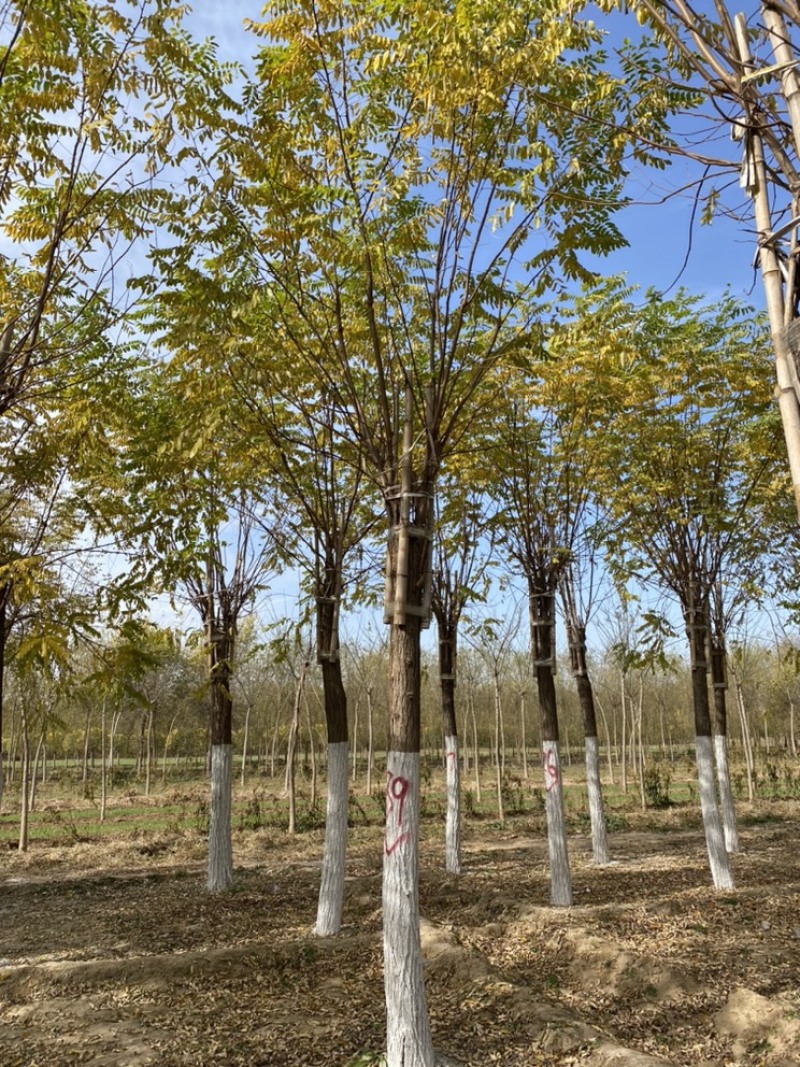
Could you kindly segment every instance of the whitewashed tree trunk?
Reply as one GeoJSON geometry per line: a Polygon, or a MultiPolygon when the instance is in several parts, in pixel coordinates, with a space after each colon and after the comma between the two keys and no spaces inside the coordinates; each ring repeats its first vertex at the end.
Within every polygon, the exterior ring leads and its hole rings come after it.
{"type": "Polygon", "coordinates": [[[460,774],[458,744],[458,737],[445,737],[446,766],[446,785],[447,801],[445,847],[446,869],[449,873],[460,874],[461,870],[460,851],[460,774]]]}
{"type": "Polygon", "coordinates": [[[542,741],[545,788],[545,799],[551,884],[550,900],[553,906],[571,906],[573,902],[563,797],[563,786],[557,741],[542,741]]]}
{"type": "Polygon", "coordinates": [[[28,804],[29,812],[34,812],[36,804],[37,783],[39,774],[39,769],[44,749],[44,730],[40,735],[35,753],[29,786],[29,802],[28,804]]]}
{"type": "Polygon", "coordinates": [[[712,739],[708,736],[697,736],[695,740],[699,790],[703,823],[711,873],[714,886],[718,889],[731,889],[734,885],[726,848],[719,812],[714,781],[714,760],[712,739]]]}
{"type": "Polygon", "coordinates": [[[387,753],[387,804],[383,874],[383,915],[386,1007],[387,1013],[387,1067],[433,1067],[434,1060],[425,999],[419,927],[418,874],[418,844],[420,789],[420,757],[418,752],[391,752],[387,753]]]}
{"type": "Polygon", "coordinates": [[[585,737],[585,760],[593,855],[594,862],[599,865],[609,863],[610,859],[607,831],[603,810],[599,765],[599,742],[597,736],[585,737]]]}
{"type": "Polygon", "coordinates": [[[472,728],[474,759],[474,770],[475,800],[478,806],[481,802],[480,759],[479,739],[473,692],[470,686],[468,697],[468,705],[471,718],[472,728]]]}
{"type": "Polygon", "coordinates": [[[232,781],[232,744],[218,744],[211,747],[211,794],[209,828],[209,845],[207,887],[210,892],[226,891],[233,884],[233,869],[231,819],[232,781]]]}
{"type": "Polygon", "coordinates": [[[22,852],[27,851],[29,842],[29,794],[30,750],[27,717],[23,711],[21,719],[22,751],[22,773],[20,793],[20,824],[18,849],[22,852]]]}
{"type": "Polygon", "coordinates": [[[374,724],[373,717],[374,713],[373,694],[372,686],[368,686],[366,694],[367,698],[367,727],[368,733],[367,756],[366,787],[367,796],[370,796],[372,791],[372,778],[374,759],[374,724]]]}
{"type": "Polygon", "coordinates": [[[741,681],[737,677],[736,682],[737,706],[739,714],[742,742],[744,750],[749,803],[753,802],[755,793],[754,782],[754,758],[748,718],[741,681]]]}
{"type": "Polygon", "coordinates": [[[726,850],[730,854],[739,853],[739,848],[737,822],[729,771],[727,740],[726,736],[717,734],[713,739],[715,761],[726,850]]]}
{"type": "Polygon", "coordinates": [[[101,782],[99,820],[101,822],[105,821],[107,798],[107,788],[108,768],[106,752],[106,722],[107,700],[104,696],[101,707],[101,782]]]}
{"type": "Polygon", "coordinates": [[[325,836],[322,865],[322,871],[315,933],[320,937],[332,936],[338,933],[341,927],[344,892],[348,809],[348,742],[339,742],[328,744],[328,791],[325,836]]]}

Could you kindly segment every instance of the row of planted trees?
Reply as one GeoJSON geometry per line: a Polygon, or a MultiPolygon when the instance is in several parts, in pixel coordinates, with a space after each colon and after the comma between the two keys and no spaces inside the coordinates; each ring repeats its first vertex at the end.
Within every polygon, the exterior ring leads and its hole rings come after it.
{"type": "MultiPolygon", "coordinates": [[[[458,871],[460,630],[489,570],[508,567],[524,590],[544,768],[553,903],[572,902],[561,783],[555,624],[563,612],[586,741],[597,859],[603,858],[597,691],[586,652],[599,559],[618,585],[650,585],[676,604],[687,638],[700,794],[714,883],[732,883],[713,781],[725,792],[727,639],[742,609],[776,581],[783,591],[794,552],[762,324],[730,297],[706,308],[688,295],[640,297],[618,280],[599,284],[584,263],[625,244],[615,220],[630,163],[663,166],[675,149],[668,120],[703,100],[683,74],[735,106],[756,213],[786,440],[799,423],[783,328],[796,315],[795,237],[783,271],[769,216],[765,151],[793,191],[795,148],[773,105],[797,98],[793,63],[782,61],[755,79],[747,27],[717,4],[718,28],[679,5],[638,4],[683,77],[663,79],[657,41],[624,45],[610,64],[601,28],[569,4],[513,3],[269,3],[253,28],[255,60],[248,71],[220,67],[211,45],[194,43],[167,0],[144,1],[131,12],[85,0],[33,5],[19,1],[4,9],[0,95],[8,154],[0,212],[11,250],[0,263],[0,405],[3,463],[0,508],[0,694],[6,653],[58,675],[75,631],[91,637],[95,608],[73,563],[79,546],[107,541],[125,559],[107,574],[100,600],[113,626],[142,612],[153,588],[181,598],[202,629],[210,703],[211,820],[207,887],[220,892],[233,882],[230,809],[238,641],[244,616],[275,574],[298,567],[311,602],[317,646],[298,667],[292,721],[300,717],[312,659],[320,665],[328,751],[328,816],[317,932],[339,930],[344,879],[350,713],[341,652],[341,617],[364,594],[370,542],[384,548],[387,640],[384,924],[389,1066],[432,1067],[433,1053],[425,1004],[418,930],[417,839],[422,731],[422,630],[436,618],[448,780],[448,868],[458,871]],[[147,271],[122,292],[116,268],[124,247],[135,243],[149,255],[147,271]]],[[[767,44],[780,51],[792,5],[781,14],[766,5],[767,44]]],[[[113,704],[114,658],[97,665],[97,690],[113,704]]],[[[494,667],[495,737],[503,733],[502,687],[494,667]]],[[[670,628],[653,612],[653,633],[670,628]]]]}
{"type": "MultiPolygon", "coordinates": [[[[180,643],[173,632],[147,627],[140,658],[131,656],[126,679],[118,675],[114,690],[98,701],[97,673],[81,678],[81,656],[57,679],[43,672],[11,668],[7,689],[6,781],[16,796],[27,757],[29,784],[35,797],[35,780],[68,782],[68,788],[96,795],[104,768],[109,790],[152,792],[168,783],[205,776],[208,751],[208,691],[202,647],[180,643]]],[[[456,698],[456,730],[461,739],[462,782],[488,810],[497,802],[495,769],[539,786],[541,741],[538,703],[530,675],[528,651],[494,647],[488,633],[480,651],[465,649],[460,666],[464,683],[456,698]]],[[[691,701],[690,671],[679,659],[632,667],[617,642],[600,655],[589,655],[600,722],[598,733],[605,779],[627,791],[643,792],[642,770],[650,762],[678,762],[692,746],[693,735],[685,712],[691,701]]],[[[751,766],[797,756],[796,709],[800,694],[796,649],[786,644],[738,646],[731,656],[729,682],[733,707],[731,743],[746,776],[751,766]]],[[[297,665],[275,661],[274,650],[265,643],[244,656],[236,675],[232,746],[242,785],[257,778],[284,779],[299,676],[297,665]]],[[[385,649],[354,646],[347,651],[345,681],[350,695],[350,787],[369,794],[383,787],[388,677],[385,649]]],[[[308,778],[317,767],[322,781],[326,756],[321,677],[315,669],[304,680],[295,754],[308,778]]],[[[430,766],[447,762],[441,711],[441,687],[435,655],[423,653],[421,748],[430,766]]],[[[564,762],[569,766],[584,762],[583,726],[579,695],[566,658],[562,656],[556,683],[564,762]]]]}

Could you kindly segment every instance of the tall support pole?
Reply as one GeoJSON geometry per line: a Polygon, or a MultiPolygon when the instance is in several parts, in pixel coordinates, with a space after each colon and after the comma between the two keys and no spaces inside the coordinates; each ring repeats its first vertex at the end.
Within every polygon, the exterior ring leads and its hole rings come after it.
{"type": "MultiPolygon", "coordinates": [[[[768,193],[768,185],[762,140],[754,107],[748,98],[748,92],[745,84],[742,93],[745,109],[748,142],[744,149],[751,152],[756,184],[753,191],[760,266],[776,364],[777,387],[776,392],[786,445],[796,506],[800,515],[800,405],[797,380],[786,335],[787,313],[782,274],[774,242],[768,193]]],[[[735,19],[736,38],[741,63],[746,75],[753,67],[744,15],[738,14],[735,19]]],[[[800,105],[800,101],[794,101],[792,108],[800,105]]]]}

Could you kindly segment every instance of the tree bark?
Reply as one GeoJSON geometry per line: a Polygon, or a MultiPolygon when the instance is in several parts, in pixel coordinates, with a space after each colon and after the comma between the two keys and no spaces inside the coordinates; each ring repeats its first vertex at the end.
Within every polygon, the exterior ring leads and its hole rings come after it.
{"type": "Polygon", "coordinates": [[[297,681],[294,705],[287,746],[285,786],[289,805],[288,832],[291,836],[296,833],[296,782],[295,769],[297,741],[299,730],[301,703],[308,663],[304,661],[297,681]]]}
{"type": "Polygon", "coordinates": [[[495,668],[494,675],[495,734],[495,770],[497,811],[499,823],[503,823],[505,818],[502,788],[503,782],[503,762],[500,755],[503,717],[502,696],[499,673],[499,669],[495,668]]]}
{"type": "Polygon", "coordinates": [[[708,856],[714,886],[718,889],[731,889],[734,883],[725,845],[714,782],[714,761],[708,685],[708,667],[706,661],[706,649],[708,642],[708,604],[694,602],[690,604],[686,613],[687,633],[689,641],[695,728],[695,739],[700,801],[708,856]]]}
{"type": "Polygon", "coordinates": [[[22,761],[22,774],[20,794],[20,823],[18,849],[23,852],[28,851],[29,837],[29,798],[28,794],[30,763],[30,750],[27,717],[23,710],[21,717],[22,761]]]}
{"type": "Polygon", "coordinates": [[[318,659],[321,665],[328,746],[328,792],[321,881],[315,930],[318,936],[331,936],[339,932],[341,926],[345,879],[349,797],[348,788],[348,739],[347,698],[343,680],[339,650],[338,619],[338,600],[332,596],[318,600],[317,612],[318,634],[318,659]]]}
{"type": "Polygon", "coordinates": [[[433,1067],[434,1056],[425,995],[420,938],[418,873],[419,847],[421,700],[421,664],[420,641],[422,622],[429,620],[433,479],[423,479],[418,486],[413,485],[411,468],[412,436],[412,401],[410,385],[406,389],[402,471],[399,497],[387,494],[387,513],[389,528],[385,617],[390,626],[389,651],[389,715],[387,745],[387,799],[383,871],[384,982],[387,1019],[387,1067],[433,1067]]]}
{"type": "Polygon", "coordinates": [[[232,705],[231,690],[233,651],[232,635],[225,631],[210,629],[210,672],[212,707],[211,714],[211,787],[209,817],[209,846],[207,887],[210,892],[219,892],[229,889],[233,882],[232,830],[231,822],[232,800],[232,705]]]}
{"type": "Polygon", "coordinates": [[[726,849],[729,854],[739,853],[738,831],[735,808],[730,778],[728,755],[728,743],[725,658],[725,649],[718,639],[717,635],[713,635],[711,650],[712,681],[714,698],[713,709],[713,740],[717,783],[719,792],[726,849]]]}
{"type": "Polygon", "coordinates": [[[444,619],[439,619],[439,664],[446,767],[446,815],[445,838],[445,867],[450,874],[461,874],[460,840],[460,773],[456,711],[456,627],[448,627],[444,619]]]}
{"type": "Polygon", "coordinates": [[[582,716],[585,742],[585,761],[587,788],[594,862],[600,865],[610,863],[607,829],[603,809],[602,791],[599,766],[599,746],[593,689],[587,666],[585,627],[578,623],[565,604],[567,620],[567,631],[570,647],[572,667],[582,716]]]}
{"type": "Polygon", "coordinates": [[[545,792],[545,802],[551,882],[550,900],[553,906],[571,906],[573,901],[564,808],[563,787],[559,755],[559,737],[555,683],[553,669],[555,653],[554,640],[554,589],[529,580],[529,605],[533,659],[540,709],[545,792]]]}

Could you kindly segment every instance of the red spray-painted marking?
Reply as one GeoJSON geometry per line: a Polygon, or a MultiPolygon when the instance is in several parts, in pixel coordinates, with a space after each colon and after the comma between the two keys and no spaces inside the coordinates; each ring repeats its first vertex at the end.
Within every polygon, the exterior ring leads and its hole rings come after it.
{"type": "Polygon", "coordinates": [[[454,750],[446,752],[446,758],[449,763],[454,762],[456,758],[456,752],[454,750]]]}
{"type": "Polygon", "coordinates": [[[557,762],[555,750],[550,748],[544,756],[545,784],[548,792],[557,786],[559,782],[559,770],[557,762]]]}
{"type": "Polygon", "coordinates": [[[410,781],[400,776],[393,776],[391,772],[387,772],[387,814],[385,848],[386,855],[390,855],[405,841],[410,837],[410,831],[403,831],[404,810],[406,798],[410,790],[410,781]],[[395,838],[390,842],[389,838],[394,828],[395,838]],[[396,825],[392,826],[392,816],[396,825]]]}

